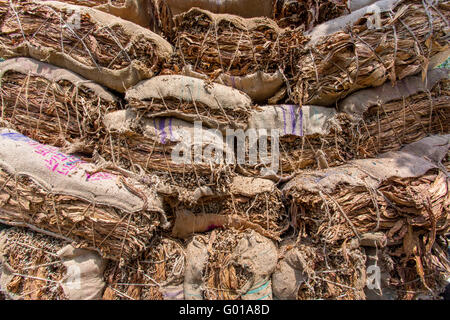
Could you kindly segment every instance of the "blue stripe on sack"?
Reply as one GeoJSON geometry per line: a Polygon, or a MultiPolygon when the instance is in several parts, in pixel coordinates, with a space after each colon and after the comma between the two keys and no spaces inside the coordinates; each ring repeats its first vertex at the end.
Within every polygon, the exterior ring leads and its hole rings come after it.
{"type": "Polygon", "coordinates": [[[243,295],[245,296],[247,295],[256,293],[262,290],[268,286],[270,282],[270,280],[268,280],[268,281],[259,287],[250,291],[243,295]]]}

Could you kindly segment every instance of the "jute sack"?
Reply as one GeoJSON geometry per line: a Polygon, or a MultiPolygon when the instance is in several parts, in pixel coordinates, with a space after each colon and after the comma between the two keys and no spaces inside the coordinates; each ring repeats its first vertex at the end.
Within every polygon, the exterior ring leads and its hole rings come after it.
{"type": "Polygon", "coordinates": [[[310,243],[306,240],[299,243],[286,243],[279,249],[281,257],[272,276],[273,292],[275,297],[281,300],[303,300],[332,299],[336,300],[365,299],[364,289],[366,282],[366,274],[365,270],[366,262],[366,257],[362,248],[344,248],[325,246],[321,242],[314,243],[310,243]]]}
{"type": "Polygon", "coordinates": [[[97,252],[89,250],[75,248],[73,245],[67,245],[56,253],[61,259],[63,264],[66,268],[66,273],[61,282],[62,287],[69,300],[97,300],[101,298],[105,286],[105,282],[103,278],[103,273],[105,269],[106,263],[97,252]]]}
{"type": "Polygon", "coordinates": [[[259,71],[268,75],[273,75],[278,73],[285,74],[289,81],[295,70],[291,70],[296,64],[298,52],[302,50],[308,39],[303,33],[296,30],[282,29],[271,19],[265,17],[246,19],[232,14],[214,14],[209,11],[193,8],[189,11],[175,17],[176,35],[174,42],[179,54],[179,62],[174,69],[182,69],[187,65],[191,65],[193,72],[205,75],[212,81],[226,74],[231,78],[227,82],[251,75],[259,71]]]}
{"type": "MultiPolygon", "coordinates": [[[[212,187],[204,186],[199,187],[192,192],[178,190],[179,203],[174,203],[175,219],[172,230],[172,235],[181,238],[186,238],[195,233],[208,231],[215,228],[233,228],[239,230],[253,230],[268,238],[279,241],[282,234],[289,226],[288,217],[275,182],[267,179],[247,177],[237,175],[230,178],[230,182],[220,188],[222,190],[213,190],[212,187]]],[[[166,197],[170,194],[161,195],[166,197]]]]}
{"type": "Polygon", "coordinates": [[[0,9],[4,12],[0,27],[1,33],[0,38],[3,44],[0,48],[0,55],[6,58],[21,56],[27,56],[68,69],[109,88],[121,93],[141,80],[149,78],[159,72],[161,66],[172,53],[172,46],[162,38],[149,30],[125,20],[92,8],[51,1],[40,2],[29,1],[17,2],[1,1],[0,9]],[[66,26],[61,32],[61,23],[66,26]]]}
{"type": "Polygon", "coordinates": [[[82,249],[76,249],[71,245],[62,240],[43,235],[20,228],[11,228],[0,233],[0,258],[4,263],[4,271],[0,278],[1,289],[5,291],[10,299],[53,300],[57,299],[80,300],[92,300],[99,299],[104,288],[103,271],[105,262],[96,252],[82,249]]]}
{"type": "MultiPolygon", "coordinates": [[[[254,102],[263,102],[275,95],[284,83],[283,76],[279,70],[272,74],[259,71],[243,76],[234,76],[222,73],[213,81],[221,84],[237,89],[247,94],[254,102]]],[[[191,65],[189,65],[184,68],[182,73],[187,76],[208,80],[207,76],[193,70],[191,65]]]]}
{"type": "Polygon", "coordinates": [[[252,105],[251,100],[247,95],[235,89],[216,83],[209,84],[203,80],[191,77],[175,75],[168,75],[166,76],[158,76],[141,82],[128,90],[125,97],[128,102],[130,107],[138,109],[145,109],[149,115],[155,116],[175,117],[189,122],[200,121],[206,126],[224,131],[226,127],[237,128],[245,128],[247,118],[252,105]]]}
{"type": "Polygon", "coordinates": [[[6,299],[17,300],[21,299],[28,300],[66,300],[67,298],[60,284],[66,270],[56,253],[67,243],[62,240],[57,239],[21,228],[13,227],[0,232],[0,263],[2,270],[0,273],[0,291],[4,293],[6,299]]]}
{"type": "Polygon", "coordinates": [[[434,5],[419,1],[412,0],[390,1],[382,1],[356,11],[352,14],[357,16],[356,20],[351,19],[342,23],[345,28],[341,29],[334,21],[330,21],[331,28],[327,25],[322,27],[318,26],[310,35],[312,39],[299,58],[296,70],[298,81],[294,89],[294,101],[299,104],[311,104],[325,106],[333,106],[337,102],[352,93],[361,89],[380,86],[389,80],[394,83],[408,76],[421,73],[425,80],[426,72],[447,59],[450,54],[450,50],[446,38],[448,7],[441,3],[434,5]],[[428,23],[430,19],[434,20],[432,26],[428,23]],[[363,15],[358,16],[360,10],[363,15]]]}
{"type": "MultiPolygon", "coordinates": [[[[435,69],[427,72],[427,81],[423,83],[421,75],[408,77],[394,84],[388,83],[376,88],[361,90],[350,95],[338,104],[338,109],[314,106],[279,105],[259,107],[262,110],[252,111],[249,122],[249,128],[268,131],[266,135],[273,139],[270,131],[277,130],[279,134],[279,147],[271,141],[267,148],[270,155],[279,153],[280,171],[287,173],[307,167],[327,168],[341,164],[348,160],[374,157],[383,152],[398,150],[406,144],[414,142],[431,134],[446,134],[450,132],[449,112],[450,100],[450,82],[447,69],[435,69]]],[[[257,174],[253,167],[246,166],[252,173],[257,174]]]]}
{"type": "Polygon", "coordinates": [[[224,0],[220,1],[210,0],[166,0],[170,8],[173,15],[177,15],[190,10],[191,8],[195,7],[209,11],[213,13],[222,13],[238,15],[246,18],[257,17],[271,17],[272,13],[272,0],[224,0]]]}
{"type": "Polygon", "coordinates": [[[273,242],[253,231],[240,232],[233,230],[220,231],[216,230],[205,236],[195,236],[187,246],[187,261],[184,284],[184,292],[186,300],[234,300],[238,299],[249,300],[272,300],[272,292],[270,276],[274,270],[278,259],[277,248],[273,242]]]}
{"type": "Polygon", "coordinates": [[[437,289],[450,268],[448,260],[442,252],[446,249],[437,240],[442,235],[447,233],[449,228],[448,217],[450,198],[447,175],[449,164],[447,157],[450,146],[450,134],[439,136],[430,136],[405,146],[400,151],[385,153],[376,158],[352,161],[342,166],[300,174],[283,186],[283,192],[291,204],[290,211],[295,218],[293,224],[295,230],[305,230],[303,237],[315,242],[319,241],[324,246],[338,250],[347,250],[353,247],[366,246],[369,239],[363,235],[372,232],[382,232],[385,236],[390,256],[395,262],[396,271],[390,275],[395,277],[402,297],[409,297],[408,291],[413,290],[427,291],[437,289]],[[356,244],[352,245],[351,238],[357,239],[356,244]],[[420,281],[409,282],[419,277],[420,281]]]}
{"type": "Polygon", "coordinates": [[[287,28],[301,28],[301,30],[311,30],[316,25],[349,13],[348,0],[274,0],[273,11],[273,17],[280,27],[287,28]]]}
{"type": "MultiPolygon", "coordinates": [[[[271,106],[261,106],[258,110],[252,111],[248,125],[248,129],[257,130],[262,135],[267,135],[268,142],[267,149],[267,157],[270,159],[272,164],[278,164],[278,168],[277,172],[279,176],[285,176],[299,169],[312,166],[322,166],[324,159],[331,164],[332,162],[326,159],[334,158],[337,153],[333,150],[329,150],[325,149],[324,140],[328,137],[333,140],[332,146],[336,148],[336,134],[338,134],[338,141],[344,138],[343,132],[349,117],[338,113],[334,108],[329,108],[317,106],[279,105],[273,105],[271,106]],[[322,147],[324,151],[319,151],[322,147]]],[[[264,175],[263,171],[256,166],[246,164],[245,169],[257,175],[264,175]]]]}
{"type": "Polygon", "coordinates": [[[100,154],[107,159],[111,159],[116,155],[120,154],[123,167],[139,166],[145,171],[149,173],[155,170],[181,173],[187,171],[195,170],[200,173],[210,172],[211,166],[215,167],[224,163],[226,155],[234,151],[227,147],[226,141],[220,131],[172,117],[153,117],[143,110],[127,109],[106,114],[104,120],[105,129],[111,135],[106,140],[112,139],[112,144],[106,143],[100,148],[100,154]],[[201,156],[196,155],[198,151],[201,151],[201,156]],[[194,156],[199,162],[194,162],[194,156]],[[128,163],[123,163],[124,159],[128,163]]]}
{"type": "Polygon", "coordinates": [[[80,151],[89,154],[93,150],[92,140],[96,138],[101,126],[101,119],[106,112],[120,109],[121,105],[118,98],[101,86],[70,71],[29,58],[11,58],[0,63],[0,81],[2,88],[2,120],[7,121],[10,125],[21,133],[41,143],[72,149],[71,152],[80,151]]]}
{"type": "Polygon", "coordinates": [[[113,15],[147,28],[158,34],[165,29],[161,28],[161,23],[166,23],[169,28],[171,23],[167,19],[164,19],[168,12],[163,12],[169,10],[170,10],[164,0],[122,0],[118,1],[110,0],[63,0],[59,2],[63,2],[75,5],[90,7],[113,15]]]}
{"type": "Polygon", "coordinates": [[[103,299],[106,300],[184,300],[184,294],[183,286],[186,264],[186,259],[185,246],[180,242],[165,236],[158,236],[153,239],[149,249],[145,251],[136,259],[121,267],[115,262],[109,262],[104,275],[107,283],[107,287],[104,292],[103,299]]]}
{"type": "Polygon", "coordinates": [[[98,168],[93,163],[88,163],[75,156],[66,155],[57,148],[40,144],[10,129],[0,129],[0,169],[1,180],[4,187],[1,192],[0,222],[15,226],[23,226],[76,243],[78,247],[97,249],[104,257],[123,262],[135,256],[147,246],[155,229],[159,224],[164,213],[161,200],[151,188],[143,185],[136,180],[125,178],[115,172],[97,172],[98,168]]]}
{"type": "Polygon", "coordinates": [[[375,106],[384,105],[390,102],[403,99],[417,94],[430,92],[436,84],[442,80],[449,79],[450,77],[450,71],[447,69],[436,69],[428,71],[425,83],[423,80],[421,75],[411,76],[399,81],[393,86],[391,82],[378,87],[361,90],[350,95],[338,103],[338,107],[339,111],[359,116],[363,116],[370,108],[375,106]]]}

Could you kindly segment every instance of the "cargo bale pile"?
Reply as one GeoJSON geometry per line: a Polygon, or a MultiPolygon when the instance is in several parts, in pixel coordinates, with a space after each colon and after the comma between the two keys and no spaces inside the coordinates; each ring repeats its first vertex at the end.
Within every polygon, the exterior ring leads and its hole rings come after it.
{"type": "Polygon", "coordinates": [[[449,257],[450,85],[448,64],[450,7],[444,0],[186,0],[110,0],[76,1],[0,0],[0,299],[39,300],[265,300],[278,299],[389,300],[439,299],[450,277],[449,257]]]}
{"type": "Polygon", "coordinates": [[[149,30],[95,9],[52,1],[41,2],[31,1],[0,1],[0,9],[2,13],[0,38],[3,44],[0,50],[0,55],[7,58],[22,56],[26,56],[45,61],[70,70],[109,88],[122,92],[139,81],[151,77],[159,72],[162,65],[172,52],[172,46],[162,38],[149,30]],[[78,16],[77,21],[73,21],[74,11],[78,16]]]}
{"type": "Polygon", "coordinates": [[[296,72],[299,80],[295,86],[295,101],[300,104],[313,104],[327,106],[332,106],[338,100],[353,92],[363,88],[379,86],[389,79],[393,82],[400,80],[409,75],[420,73],[425,77],[425,73],[429,65],[436,63],[433,59],[445,50],[448,56],[448,24],[449,8],[443,3],[439,2],[435,5],[414,1],[394,1],[386,6],[381,6],[378,11],[364,15],[343,30],[329,35],[322,33],[320,29],[314,34],[313,41],[306,46],[298,62],[296,72]]]}

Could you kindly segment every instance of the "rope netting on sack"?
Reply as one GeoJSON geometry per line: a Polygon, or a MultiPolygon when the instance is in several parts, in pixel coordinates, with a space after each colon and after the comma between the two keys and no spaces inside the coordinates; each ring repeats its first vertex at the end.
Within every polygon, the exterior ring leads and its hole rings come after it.
{"type": "Polygon", "coordinates": [[[184,294],[186,300],[257,300],[272,299],[272,286],[270,276],[275,269],[278,256],[276,247],[273,242],[253,231],[240,232],[233,229],[227,230],[215,230],[207,235],[195,235],[187,246],[187,258],[184,285],[184,294]]]}
{"type": "Polygon", "coordinates": [[[375,159],[353,161],[343,166],[299,175],[283,187],[283,191],[291,200],[290,212],[300,238],[312,238],[328,246],[343,247],[353,238],[356,242],[355,246],[365,246],[364,235],[373,232],[381,232],[385,240],[378,244],[379,248],[387,246],[389,253],[395,261],[395,273],[391,276],[397,279],[396,285],[401,287],[416,279],[420,279],[412,285],[417,289],[434,290],[441,288],[443,279],[448,277],[449,266],[447,257],[442,255],[443,247],[438,238],[449,232],[449,209],[450,197],[448,191],[448,135],[444,136],[432,136],[406,146],[401,151],[387,153],[375,159]]]}
{"type": "Polygon", "coordinates": [[[177,241],[164,236],[157,236],[151,241],[150,248],[140,255],[138,259],[133,260],[123,267],[119,267],[117,263],[111,262],[108,265],[104,274],[107,286],[103,295],[103,300],[175,300],[184,299],[183,285],[185,268],[185,249],[183,245],[177,241]]]}
{"type": "Polygon", "coordinates": [[[99,299],[104,288],[103,276],[105,261],[96,253],[90,250],[78,249],[65,241],[20,228],[13,227],[0,232],[0,260],[3,266],[0,276],[0,288],[9,299],[20,300],[62,300],[99,299]]]}
{"type": "Polygon", "coordinates": [[[289,27],[296,28],[301,26],[304,31],[309,31],[315,26],[324,22],[341,16],[349,12],[348,5],[346,0],[274,0],[273,17],[280,27],[284,28],[289,27]]]}
{"type": "Polygon", "coordinates": [[[1,86],[0,90],[2,104],[1,119],[23,134],[41,143],[62,147],[72,147],[72,152],[79,151],[91,154],[93,149],[92,141],[97,139],[101,130],[103,115],[109,110],[113,111],[121,108],[120,100],[100,86],[85,79],[70,71],[28,58],[14,58],[0,63],[0,70],[1,86]]]}
{"type": "Polygon", "coordinates": [[[173,201],[171,204],[175,221],[171,234],[177,237],[184,238],[196,233],[205,232],[217,228],[233,228],[237,230],[251,229],[268,238],[279,241],[281,236],[289,226],[288,216],[281,198],[281,193],[276,187],[275,183],[269,180],[238,176],[234,176],[227,184],[222,186],[222,190],[217,190],[204,186],[194,191],[190,197],[177,196],[185,202],[173,201]]]}
{"type": "Polygon", "coordinates": [[[359,89],[370,87],[380,86],[389,79],[393,83],[408,76],[422,72],[423,78],[429,66],[439,62],[432,59],[440,53],[445,52],[448,57],[448,21],[450,13],[447,3],[438,1],[434,4],[417,0],[396,1],[388,10],[381,10],[366,14],[350,26],[332,34],[319,37],[305,48],[296,63],[295,76],[299,79],[294,89],[295,101],[300,104],[311,104],[327,106],[331,106],[338,100],[359,89]]]}
{"type": "Polygon", "coordinates": [[[2,129],[0,143],[0,195],[1,199],[0,222],[8,225],[28,227],[55,237],[76,242],[79,246],[98,250],[103,256],[123,263],[145,249],[161,219],[164,214],[161,201],[155,191],[131,178],[124,177],[118,172],[96,172],[96,166],[77,157],[64,154],[58,148],[40,144],[12,130],[2,129]]]}
{"type": "Polygon", "coordinates": [[[172,51],[171,45],[162,38],[147,29],[100,11],[94,9],[57,2],[9,1],[0,1],[1,23],[2,32],[0,36],[3,45],[0,49],[0,54],[5,57],[28,56],[54,64],[68,69],[117,91],[122,92],[142,79],[149,78],[159,71],[162,64],[172,51]]]}
{"type": "Polygon", "coordinates": [[[284,66],[290,64],[294,50],[306,43],[308,39],[300,32],[283,31],[273,20],[266,18],[257,18],[245,19],[237,16],[222,14],[213,14],[207,11],[195,8],[176,17],[176,27],[177,33],[175,41],[181,67],[191,65],[194,71],[214,79],[222,73],[237,77],[260,71],[271,74],[279,70],[284,70],[284,66]]]}
{"type": "Polygon", "coordinates": [[[0,0],[0,257],[0,299],[209,300],[328,299],[437,299],[450,277],[448,250],[450,201],[448,173],[450,169],[450,87],[448,61],[449,4],[442,0],[118,0],[68,1],[0,0]],[[379,285],[373,286],[373,269],[379,270],[379,285]]]}
{"type": "MultiPolygon", "coordinates": [[[[323,168],[332,167],[353,159],[368,158],[374,157],[383,152],[399,150],[403,145],[417,141],[431,134],[445,134],[450,131],[448,114],[450,98],[448,70],[436,69],[427,73],[428,81],[424,84],[421,75],[411,76],[397,82],[394,87],[390,82],[379,87],[362,90],[350,95],[339,103],[339,113],[333,109],[313,106],[305,106],[301,107],[293,105],[264,106],[262,111],[255,111],[250,118],[249,126],[253,128],[264,128],[277,129],[280,133],[279,143],[280,173],[284,175],[307,168],[323,168]]],[[[248,174],[255,174],[255,169],[247,166],[248,174]]],[[[268,152],[271,157],[272,147],[269,143],[268,152]]]]}
{"type": "Polygon", "coordinates": [[[3,270],[0,277],[0,288],[8,298],[26,300],[66,300],[67,298],[60,283],[66,272],[66,268],[57,253],[68,242],[45,235],[19,228],[11,228],[0,232],[0,260],[2,260],[3,270]]]}
{"type": "Polygon", "coordinates": [[[332,246],[311,240],[306,239],[295,243],[284,244],[280,249],[281,258],[272,277],[274,295],[280,299],[303,300],[331,299],[336,300],[358,300],[365,299],[364,287],[366,286],[366,256],[363,248],[347,246],[332,246]]]}

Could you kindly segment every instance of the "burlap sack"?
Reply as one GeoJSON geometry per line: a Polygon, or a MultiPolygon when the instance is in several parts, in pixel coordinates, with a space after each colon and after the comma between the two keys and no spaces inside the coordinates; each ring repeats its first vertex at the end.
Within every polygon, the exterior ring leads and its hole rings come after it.
{"type": "Polygon", "coordinates": [[[83,249],[78,249],[69,244],[57,252],[57,254],[61,259],[63,264],[66,268],[66,274],[61,280],[61,285],[65,293],[69,300],[96,300],[101,299],[105,284],[103,277],[103,273],[105,269],[106,263],[96,252],[83,249]]]}
{"type": "Polygon", "coordinates": [[[69,153],[79,151],[89,155],[94,148],[92,140],[98,132],[102,117],[107,110],[116,110],[121,108],[121,104],[118,98],[101,86],[70,71],[29,58],[12,58],[0,63],[0,82],[2,86],[2,120],[8,122],[11,127],[23,134],[42,143],[72,149],[69,153]]]}
{"type": "Polygon", "coordinates": [[[166,0],[173,14],[176,15],[190,10],[191,8],[196,7],[215,13],[222,13],[238,15],[246,18],[257,17],[271,17],[272,11],[272,0],[226,0],[222,1],[206,0],[166,0]]]}
{"type": "Polygon", "coordinates": [[[0,232],[0,290],[8,300],[65,300],[67,298],[60,284],[66,270],[56,252],[65,245],[64,241],[19,228],[13,227],[0,232]]]}
{"type": "MultiPolygon", "coordinates": [[[[192,122],[188,122],[177,118],[169,117],[146,117],[146,114],[142,115],[137,114],[140,113],[133,109],[127,109],[113,112],[105,115],[104,124],[107,131],[111,132],[117,132],[124,136],[141,135],[147,139],[149,144],[153,145],[155,141],[159,144],[176,143],[184,142],[190,147],[196,144],[194,135],[201,136],[201,141],[196,142],[201,144],[205,147],[211,144],[218,144],[223,143],[223,137],[219,132],[200,126],[197,129],[192,122]]],[[[222,152],[226,152],[226,143],[222,152]]],[[[169,152],[168,157],[171,157],[169,152]]],[[[170,152],[170,146],[168,148],[170,152]]]]}
{"type": "Polygon", "coordinates": [[[207,126],[222,129],[226,126],[234,125],[240,127],[245,126],[241,121],[232,121],[233,114],[247,114],[251,107],[251,99],[245,94],[236,89],[231,88],[220,84],[207,84],[204,80],[183,76],[174,75],[172,76],[158,76],[148,80],[143,81],[127,91],[125,97],[131,106],[144,108],[144,102],[150,106],[157,103],[161,106],[157,112],[149,110],[148,114],[155,117],[159,116],[176,117],[190,122],[201,121],[207,126]],[[190,105],[190,111],[182,110],[178,110],[179,105],[184,102],[190,105]],[[165,103],[170,100],[174,103],[165,103]],[[212,116],[204,115],[208,114],[212,116]]]}
{"type": "MultiPolygon", "coordinates": [[[[181,173],[194,170],[198,172],[202,172],[223,164],[228,154],[234,154],[234,150],[228,147],[227,143],[220,131],[172,117],[152,117],[147,112],[133,109],[126,109],[107,114],[104,119],[105,128],[112,138],[112,149],[115,154],[119,154],[133,164],[141,166],[144,170],[149,171],[155,170],[181,173]],[[126,141],[126,148],[121,145],[119,141],[126,141]]],[[[100,150],[101,155],[109,159],[113,154],[109,144],[100,150]]]]}
{"type": "Polygon", "coordinates": [[[4,260],[5,268],[4,276],[0,276],[0,286],[7,294],[10,299],[46,299],[90,300],[99,299],[104,288],[103,273],[105,262],[98,254],[92,251],[81,249],[76,249],[71,245],[64,246],[64,241],[45,236],[19,228],[12,228],[7,231],[0,233],[0,260],[4,260]],[[34,289],[30,292],[26,292],[30,289],[34,289]]]}
{"type": "Polygon", "coordinates": [[[408,77],[398,82],[393,87],[392,83],[387,83],[379,87],[361,90],[352,94],[339,102],[338,107],[339,111],[362,116],[370,107],[385,104],[391,101],[398,100],[423,92],[429,92],[440,80],[449,78],[450,73],[448,69],[435,69],[428,72],[425,83],[421,75],[408,77]]]}
{"type": "Polygon", "coordinates": [[[186,191],[178,198],[189,199],[191,203],[184,202],[185,209],[180,205],[175,211],[175,222],[172,229],[172,235],[181,238],[186,238],[194,233],[205,232],[217,228],[233,228],[241,230],[251,229],[270,239],[280,240],[280,235],[287,227],[287,217],[283,209],[275,183],[267,179],[247,177],[237,175],[232,178],[222,191],[213,191],[210,187],[204,186],[200,187],[190,192],[186,191]]]}
{"type": "Polygon", "coordinates": [[[184,294],[183,285],[186,265],[185,250],[185,246],[180,242],[163,235],[154,238],[148,248],[136,259],[121,267],[116,263],[112,262],[108,263],[104,276],[107,283],[107,287],[104,292],[103,297],[104,300],[184,300],[184,294]]]}
{"type": "Polygon", "coordinates": [[[317,134],[322,135],[328,135],[332,124],[336,125],[336,121],[335,117],[337,113],[335,109],[317,106],[302,106],[301,108],[297,105],[275,105],[271,106],[264,106],[260,107],[261,111],[252,111],[249,121],[248,128],[258,129],[277,130],[279,131],[280,136],[288,135],[305,136],[317,134]]]}
{"type": "Polygon", "coordinates": [[[132,86],[141,80],[151,77],[158,72],[161,65],[172,53],[172,46],[161,37],[148,30],[135,24],[95,9],[52,1],[38,2],[25,1],[11,5],[7,2],[2,3],[2,10],[6,10],[5,16],[1,26],[1,31],[5,35],[4,44],[0,48],[0,55],[7,58],[21,56],[27,56],[68,69],[109,88],[121,92],[132,86]],[[40,20],[45,24],[44,30],[60,33],[60,25],[63,21],[68,27],[64,29],[62,35],[51,34],[58,38],[66,39],[66,44],[61,46],[60,42],[47,42],[52,36],[38,36],[42,26],[40,20]],[[28,19],[28,12],[38,9],[37,14],[32,23],[28,19]],[[73,50],[79,45],[83,47],[82,51],[73,50]],[[11,43],[11,36],[18,39],[15,43],[11,43]],[[107,44],[100,40],[107,41],[109,48],[103,47],[107,44]],[[122,38],[122,43],[119,42],[118,37],[122,38]],[[45,21],[44,17],[51,16],[45,21]],[[56,21],[51,22],[50,17],[56,21]],[[100,37],[101,32],[106,32],[100,37]],[[72,44],[71,50],[68,44],[72,44]]]}
{"type": "Polygon", "coordinates": [[[330,35],[338,31],[344,30],[346,26],[352,25],[362,17],[367,14],[374,14],[376,20],[381,18],[377,17],[378,13],[389,11],[394,7],[402,0],[382,0],[374,2],[375,1],[368,0],[368,5],[361,5],[360,8],[356,9],[359,5],[353,8],[352,13],[323,23],[317,26],[307,33],[310,38],[308,45],[313,45],[322,37],[330,35]]]}
{"type": "MultiPolygon", "coordinates": [[[[273,242],[252,231],[247,231],[239,234],[237,242],[230,248],[226,248],[226,253],[228,264],[222,267],[227,268],[231,264],[236,269],[242,268],[247,271],[247,277],[242,287],[236,289],[236,298],[240,298],[244,300],[272,300],[272,292],[270,276],[275,269],[278,257],[277,249],[273,242]]],[[[219,233],[213,233],[208,237],[194,237],[188,245],[187,250],[187,261],[184,285],[184,292],[186,300],[201,300],[211,298],[222,299],[227,297],[225,293],[222,294],[220,288],[215,288],[210,286],[215,284],[220,286],[227,284],[208,281],[208,276],[213,276],[214,271],[208,267],[211,262],[212,255],[216,254],[214,247],[216,241],[222,241],[223,232],[219,230],[219,233]]],[[[230,299],[234,294],[230,294],[230,299]]]]}
{"type": "Polygon", "coordinates": [[[439,2],[436,6],[411,0],[392,1],[388,0],[378,2],[354,12],[338,21],[330,20],[328,24],[318,26],[308,35],[312,38],[298,62],[298,81],[294,89],[294,101],[299,104],[308,104],[326,106],[332,106],[341,99],[358,90],[382,85],[389,80],[394,83],[408,76],[420,73],[425,78],[427,71],[443,62],[450,54],[445,31],[447,24],[445,16],[448,15],[449,8],[439,2]],[[432,18],[433,24],[427,23],[432,18]]]}
{"type": "Polygon", "coordinates": [[[302,242],[298,244],[288,244],[280,248],[284,253],[279,261],[275,270],[272,275],[273,293],[276,298],[281,300],[328,299],[338,300],[343,299],[347,300],[352,299],[364,299],[364,289],[366,281],[365,268],[365,253],[358,248],[352,248],[345,251],[331,251],[329,247],[324,249],[320,243],[311,244],[302,242]]]}
{"type": "Polygon", "coordinates": [[[77,157],[64,154],[57,148],[40,144],[10,129],[0,129],[0,171],[5,187],[1,196],[0,222],[12,225],[24,226],[63,239],[76,242],[81,246],[99,250],[103,256],[116,260],[126,261],[144,249],[164,213],[161,200],[152,189],[145,186],[133,179],[127,179],[114,172],[97,172],[94,165],[83,161],[77,157]],[[17,190],[14,195],[10,193],[14,185],[17,190]]]}
{"type": "Polygon", "coordinates": [[[363,159],[351,161],[349,164],[339,167],[304,175],[300,175],[287,183],[282,189],[287,193],[291,188],[308,190],[311,192],[318,192],[320,191],[330,193],[339,185],[344,183],[354,186],[358,185],[363,186],[368,186],[375,189],[379,186],[381,182],[393,177],[409,178],[421,176],[431,169],[439,167],[437,166],[447,154],[450,144],[450,135],[431,136],[405,146],[399,151],[385,153],[374,159],[363,159]],[[324,177],[318,180],[317,177],[324,177]]]}
{"type": "MultiPolygon", "coordinates": [[[[220,74],[214,81],[221,84],[237,89],[247,94],[254,102],[263,102],[275,95],[283,84],[284,82],[283,77],[280,71],[270,74],[260,71],[244,76],[232,76],[225,73],[220,74]]],[[[208,79],[207,76],[193,70],[191,64],[182,69],[184,75],[201,79],[208,79]]]]}
{"type": "Polygon", "coordinates": [[[21,57],[9,59],[0,63],[0,81],[7,72],[16,72],[32,76],[39,76],[56,83],[60,81],[67,81],[73,84],[77,87],[84,87],[93,92],[96,96],[109,102],[117,102],[117,97],[100,85],[90,80],[88,80],[71,71],[54,66],[50,64],[44,63],[34,59],[21,57]]]}

